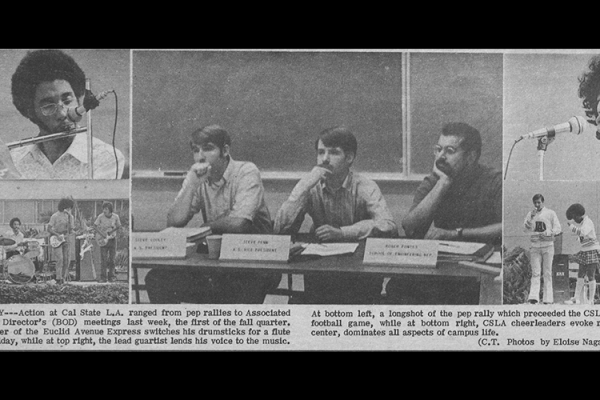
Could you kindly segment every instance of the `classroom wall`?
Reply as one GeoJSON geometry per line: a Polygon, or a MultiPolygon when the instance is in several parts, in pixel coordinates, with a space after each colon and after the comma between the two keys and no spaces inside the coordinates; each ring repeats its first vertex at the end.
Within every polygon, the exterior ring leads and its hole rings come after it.
{"type": "MultiPolygon", "coordinates": [[[[504,192],[504,243],[509,251],[518,246],[529,249],[529,238],[523,230],[523,224],[526,216],[533,208],[532,197],[539,192],[544,196],[546,207],[555,211],[559,219],[563,232],[567,227],[566,210],[571,204],[580,203],[586,208],[586,213],[593,221],[597,231],[600,235],[600,182],[580,181],[559,181],[549,182],[531,181],[525,183],[521,181],[505,181],[504,192]]],[[[573,254],[580,250],[574,235],[567,231],[563,235],[562,244],[563,254],[573,254]]]]}
{"type": "MultiPolygon", "coordinates": [[[[139,231],[157,231],[166,228],[166,215],[167,211],[181,187],[182,179],[171,178],[159,179],[145,179],[133,178],[132,183],[132,214],[134,221],[134,230],[139,231]]],[[[404,233],[401,227],[402,218],[407,214],[412,202],[414,193],[420,182],[379,182],[380,188],[402,236],[404,233]]],[[[291,180],[273,180],[263,182],[265,189],[265,201],[273,219],[281,205],[286,200],[297,181],[291,180]]],[[[307,217],[301,230],[307,230],[310,226],[310,217],[307,217]]]]}
{"type": "MultiPolygon", "coordinates": [[[[65,52],[73,57],[90,80],[92,92],[96,95],[103,91],[114,89],[118,97],[117,134],[115,140],[115,146],[122,151],[126,159],[129,160],[130,142],[130,50],[74,50],[66,49],[65,52]]],[[[11,86],[11,78],[21,60],[29,50],[15,49],[0,50],[0,116],[3,126],[0,140],[6,143],[37,136],[38,128],[30,121],[21,115],[12,103],[11,86]]],[[[116,105],[114,96],[110,93],[92,113],[93,136],[112,144],[116,105]]],[[[82,126],[86,124],[86,117],[78,124],[82,126]]]]}
{"type": "MultiPolygon", "coordinates": [[[[586,117],[578,95],[578,78],[587,68],[588,62],[593,54],[506,54],[504,60],[504,132],[503,147],[505,169],[511,148],[520,135],[548,126],[566,122],[572,116],[586,117]]],[[[559,134],[544,154],[544,180],[600,180],[600,141],[595,138],[595,126],[579,135],[569,133],[559,134]]],[[[508,168],[507,180],[517,180],[526,181],[539,180],[540,166],[537,147],[538,139],[526,139],[515,144],[508,168]]]]}
{"type": "Polygon", "coordinates": [[[218,123],[231,133],[233,154],[239,159],[254,162],[262,172],[308,171],[315,162],[314,142],[319,132],[328,127],[344,125],[355,133],[359,142],[358,155],[354,166],[357,170],[401,177],[404,161],[411,166],[411,176],[429,173],[433,162],[432,150],[445,123],[463,120],[481,131],[484,144],[481,162],[499,169],[502,164],[502,54],[452,53],[410,53],[408,67],[403,64],[403,52],[372,52],[192,51],[133,51],[133,141],[132,164],[134,172],[153,171],[159,176],[166,172],[188,170],[190,157],[189,140],[191,132],[205,125],[218,123]],[[410,143],[410,161],[403,159],[403,147],[410,143]]]}

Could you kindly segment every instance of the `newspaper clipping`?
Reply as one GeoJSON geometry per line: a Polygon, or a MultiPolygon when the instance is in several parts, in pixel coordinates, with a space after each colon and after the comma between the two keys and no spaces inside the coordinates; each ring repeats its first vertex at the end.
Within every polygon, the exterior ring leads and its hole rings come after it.
{"type": "Polygon", "coordinates": [[[0,351],[417,351],[588,351],[600,348],[600,291],[596,291],[600,244],[595,228],[600,222],[600,50],[488,49],[327,49],[172,49],[8,49],[0,50],[0,111],[5,129],[0,137],[0,351]]]}

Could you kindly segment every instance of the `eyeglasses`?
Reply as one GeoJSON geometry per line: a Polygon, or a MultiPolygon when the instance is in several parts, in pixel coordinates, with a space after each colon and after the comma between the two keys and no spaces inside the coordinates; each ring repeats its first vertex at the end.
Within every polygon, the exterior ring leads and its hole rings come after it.
{"type": "Polygon", "coordinates": [[[435,145],[433,149],[434,155],[436,156],[443,152],[444,152],[448,155],[451,156],[461,151],[462,149],[452,146],[447,146],[443,147],[438,145],[435,145]]]}
{"type": "Polygon", "coordinates": [[[62,103],[64,102],[58,103],[51,103],[40,107],[41,111],[44,116],[50,116],[55,114],[58,110],[59,106],[62,108],[67,108],[70,103],[70,101],[69,100],[68,104],[62,103]]]}

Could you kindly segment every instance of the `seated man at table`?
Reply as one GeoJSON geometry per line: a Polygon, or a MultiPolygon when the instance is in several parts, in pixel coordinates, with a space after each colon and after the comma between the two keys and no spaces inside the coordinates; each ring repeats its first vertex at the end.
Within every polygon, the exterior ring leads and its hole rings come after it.
{"type": "MultiPolygon", "coordinates": [[[[502,180],[500,172],[479,163],[482,145],[480,132],[466,123],[447,123],[443,128],[437,144],[434,148],[434,160],[432,173],[425,177],[415,194],[413,203],[408,214],[402,222],[407,237],[419,239],[463,241],[500,244],[502,232],[502,180]]],[[[431,276],[417,286],[410,278],[392,278],[387,287],[388,297],[393,301],[421,304],[470,304],[478,302],[479,287],[477,283],[446,278],[438,282],[431,276]]]]}
{"type": "MultiPolygon", "coordinates": [[[[195,163],[190,167],[181,189],[168,213],[167,226],[185,227],[195,214],[201,212],[204,221],[203,226],[210,226],[213,234],[233,233],[264,234],[272,234],[272,221],[264,200],[264,190],[258,169],[253,163],[233,160],[230,154],[231,139],[227,131],[216,125],[210,125],[192,132],[191,146],[195,163]]],[[[282,274],[251,272],[216,272],[163,270],[153,269],[146,276],[145,280],[149,298],[152,303],[169,304],[182,302],[191,303],[216,303],[243,304],[262,303],[268,290],[278,284],[282,274]]]]}
{"type": "MultiPolygon", "coordinates": [[[[323,130],[316,141],[317,165],[299,181],[278,212],[275,222],[275,234],[297,234],[307,213],[313,220],[312,232],[318,241],[327,242],[357,241],[370,237],[397,237],[397,228],[380,190],[375,182],[350,170],[357,154],[357,141],[353,133],[342,126],[323,130]]],[[[332,274],[304,275],[305,302],[316,304],[359,304],[376,303],[381,290],[382,279],[378,277],[366,278],[332,274]]]]}

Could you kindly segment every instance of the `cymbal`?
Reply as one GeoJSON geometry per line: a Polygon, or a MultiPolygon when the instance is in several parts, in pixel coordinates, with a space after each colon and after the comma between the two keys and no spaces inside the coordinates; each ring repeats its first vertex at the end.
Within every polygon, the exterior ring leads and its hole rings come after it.
{"type": "Polygon", "coordinates": [[[16,242],[12,239],[1,237],[0,238],[0,246],[10,246],[15,244],[16,242]]]}

